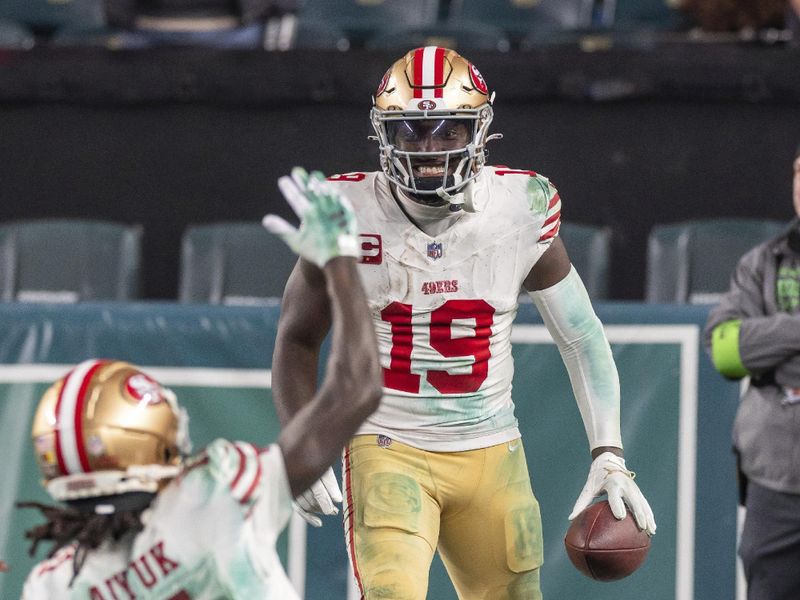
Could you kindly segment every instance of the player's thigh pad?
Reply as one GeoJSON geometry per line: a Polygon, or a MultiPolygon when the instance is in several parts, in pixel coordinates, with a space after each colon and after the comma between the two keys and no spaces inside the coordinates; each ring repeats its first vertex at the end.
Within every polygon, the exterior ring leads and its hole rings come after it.
{"type": "Polygon", "coordinates": [[[485,449],[479,484],[464,506],[452,501],[456,508],[452,514],[444,511],[441,525],[440,552],[462,600],[532,600],[540,598],[539,581],[539,568],[543,561],[542,527],[539,505],[532,491],[523,449],[519,439],[485,449]]]}
{"type": "Polygon", "coordinates": [[[438,535],[438,508],[420,483],[428,477],[424,462],[415,449],[393,442],[389,448],[377,445],[376,436],[357,436],[346,451],[344,461],[347,509],[345,526],[353,569],[366,599],[423,600],[426,595],[429,570],[438,535]]]}

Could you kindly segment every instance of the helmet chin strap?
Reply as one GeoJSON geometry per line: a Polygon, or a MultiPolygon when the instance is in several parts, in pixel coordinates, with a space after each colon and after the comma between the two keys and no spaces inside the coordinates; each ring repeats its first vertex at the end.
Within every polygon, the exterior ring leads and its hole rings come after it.
{"type": "MultiPolygon", "coordinates": [[[[455,194],[451,194],[445,191],[443,187],[436,188],[436,192],[438,196],[447,201],[451,212],[456,212],[460,210],[470,213],[475,213],[476,211],[473,200],[473,183],[469,182],[463,190],[455,194]]],[[[461,176],[456,176],[459,180],[461,176]]]]}

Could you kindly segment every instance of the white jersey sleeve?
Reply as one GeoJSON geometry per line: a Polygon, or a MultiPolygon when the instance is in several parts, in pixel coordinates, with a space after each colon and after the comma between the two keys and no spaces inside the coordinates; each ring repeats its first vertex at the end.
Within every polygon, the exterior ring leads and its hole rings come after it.
{"type": "Polygon", "coordinates": [[[291,514],[291,495],[280,448],[275,444],[261,450],[251,444],[218,439],[191,461],[185,472],[166,487],[143,515],[144,530],[117,543],[106,543],[90,553],[79,575],[68,588],[74,566],[69,548],[37,566],[28,577],[23,598],[27,600],[65,599],[110,600],[125,598],[180,598],[184,600],[210,600],[219,598],[289,600],[297,598],[277,554],[275,543],[291,514]]]}

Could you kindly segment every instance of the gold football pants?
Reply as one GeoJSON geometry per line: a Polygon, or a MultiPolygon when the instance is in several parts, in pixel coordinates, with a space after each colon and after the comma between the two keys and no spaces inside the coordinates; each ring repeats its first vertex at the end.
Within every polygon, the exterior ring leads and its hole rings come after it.
{"type": "Polygon", "coordinates": [[[430,452],[408,446],[381,436],[363,435],[354,438],[345,450],[343,474],[345,489],[345,534],[352,566],[365,600],[426,600],[430,563],[437,547],[461,600],[540,600],[539,568],[542,563],[542,537],[539,505],[533,494],[521,441],[517,440],[482,449],[458,452],[430,452]]]}

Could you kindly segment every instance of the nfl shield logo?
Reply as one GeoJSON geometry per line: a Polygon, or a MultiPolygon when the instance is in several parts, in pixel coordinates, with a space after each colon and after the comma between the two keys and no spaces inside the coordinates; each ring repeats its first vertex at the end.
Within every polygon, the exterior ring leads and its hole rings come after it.
{"type": "Polygon", "coordinates": [[[427,256],[433,260],[441,258],[443,254],[443,248],[442,243],[434,242],[427,244],[427,256]]]}

